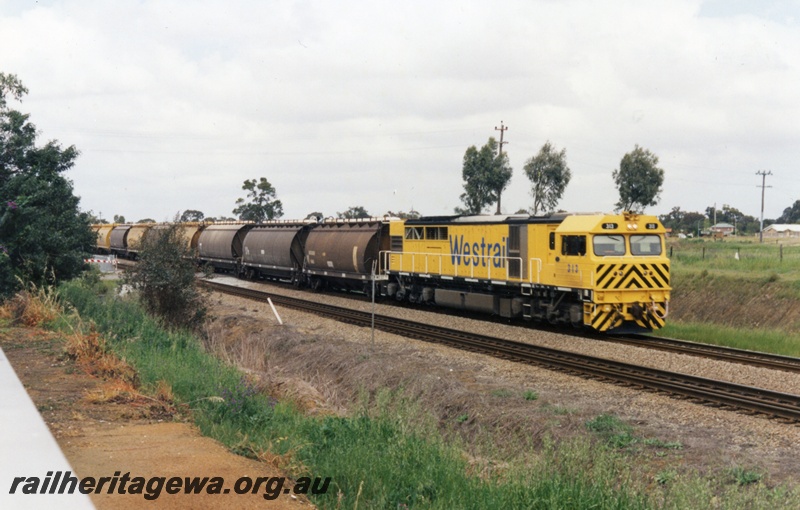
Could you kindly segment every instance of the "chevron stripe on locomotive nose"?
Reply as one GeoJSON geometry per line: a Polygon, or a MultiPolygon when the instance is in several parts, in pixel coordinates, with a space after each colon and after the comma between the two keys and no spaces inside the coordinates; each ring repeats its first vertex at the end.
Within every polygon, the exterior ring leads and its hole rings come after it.
{"type": "Polygon", "coordinates": [[[595,311],[595,315],[591,319],[591,327],[596,330],[602,332],[622,325],[623,319],[616,310],[604,311],[599,309],[595,311]]]}
{"type": "Polygon", "coordinates": [[[648,309],[641,320],[636,321],[637,324],[645,328],[655,330],[663,328],[665,324],[665,319],[663,318],[666,314],[666,308],[664,303],[653,303],[652,305],[655,309],[648,309]]]}
{"type": "Polygon", "coordinates": [[[596,287],[602,289],[664,288],[669,286],[669,272],[667,264],[655,264],[638,263],[634,264],[599,264],[596,271],[597,276],[596,287]]]}

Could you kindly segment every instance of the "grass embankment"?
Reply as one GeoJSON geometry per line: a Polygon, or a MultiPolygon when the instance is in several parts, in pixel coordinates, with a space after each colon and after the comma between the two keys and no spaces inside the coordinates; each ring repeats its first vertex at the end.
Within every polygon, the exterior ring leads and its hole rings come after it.
{"type": "MultiPolygon", "coordinates": [[[[384,391],[364,400],[350,416],[306,416],[289,402],[277,402],[235,368],[206,353],[200,340],[187,333],[166,331],[144,314],[135,301],[115,298],[112,291],[98,297],[97,289],[80,282],[63,286],[61,296],[74,305],[84,320],[92,320],[107,339],[106,346],[136,368],[143,391],[162,392],[168,386],[180,408],[187,409],[204,433],[223,442],[234,451],[275,464],[292,477],[332,477],[327,494],[311,497],[318,506],[329,508],[676,508],[769,508],[800,503],[800,495],[781,489],[769,489],[760,482],[761,474],[745,470],[716,481],[687,474],[668,464],[653,477],[642,481],[631,468],[637,464],[642,448],[681,449],[682,445],[637,437],[633,428],[614,417],[604,415],[586,424],[587,436],[578,440],[535,447],[521,444],[519,458],[525,462],[513,462],[487,475],[468,462],[457,444],[445,442],[433,419],[424,420],[425,411],[402,398],[402,391],[384,391]]],[[[56,326],[72,331],[84,322],[62,315],[53,321],[56,326]]]]}
{"type": "Polygon", "coordinates": [[[667,326],[658,333],[666,336],[792,356],[800,356],[800,245],[784,245],[781,256],[781,247],[773,242],[765,245],[742,242],[681,242],[672,243],[671,278],[673,289],[667,326]]]}
{"type": "Polygon", "coordinates": [[[488,478],[476,476],[459,448],[444,442],[431,419],[427,427],[416,419],[412,428],[403,418],[421,411],[388,390],[368,400],[351,416],[306,416],[290,403],[278,402],[261,393],[241,372],[206,353],[197,339],[185,332],[166,332],[131,300],[98,298],[94,291],[78,283],[64,286],[61,293],[85,319],[91,319],[109,339],[110,347],[137,368],[142,385],[153,388],[164,381],[170,385],[176,400],[191,407],[193,417],[203,433],[216,438],[236,452],[274,463],[293,477],[332,477],[328,493],[312,498],[319,506],[335,508],[396,508],[401,507],[452,508],[649,508],[646,496],[628,486],[628,471],[623,460],[616,451],[590,447],[588,442],[549,448],[525,469],[511,467],[499,476],[488,478]]]}

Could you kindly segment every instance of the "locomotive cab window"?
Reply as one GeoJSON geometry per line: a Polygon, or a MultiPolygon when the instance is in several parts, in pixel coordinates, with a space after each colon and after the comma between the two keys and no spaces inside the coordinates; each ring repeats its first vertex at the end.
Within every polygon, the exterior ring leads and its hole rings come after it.
{"type": "Polygon", "coordinates": [[[631,235],[630,237],[631,253],[636,256],[656,256],[662,253],[661,237],[658,235],[650,234],[648,235],[631,235]]]}
{"type": "Polygon", "coordinates": [[[583,256],[586,252],[586,236],[570,235],[561,236],[562,242],[562,255],[583,256]]]}
{"type": "Polygon", "coordinates": [[[420,240],[424,239],[424,231],[423,227],[405,227],[405,239],[410,240],[420,240]]]}
{"type": "Polygon", "coordinates": [[[425,238],[428,240],[447,240],[447,227],[425,227],[425,238]]]}
{"type": "Polygon", "coordinates": [[[621,256],[625,255],[625,241],[623,235],[595,235],[593,238],[593,251],[595,256],[621,256]]]}

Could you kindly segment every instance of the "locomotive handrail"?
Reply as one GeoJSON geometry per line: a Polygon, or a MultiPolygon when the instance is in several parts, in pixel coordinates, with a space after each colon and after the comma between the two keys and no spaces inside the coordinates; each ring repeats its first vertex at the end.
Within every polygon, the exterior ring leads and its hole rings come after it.
{"type": "Polygon", "coordinates": [[[542,259],[538,258],[529,258],[529,273],[528,283],[540,283],[540,279],[542,267],[542,259]],[[533,281],[533,262],[536,261],[537,263],[536,282],[533,281]]]}

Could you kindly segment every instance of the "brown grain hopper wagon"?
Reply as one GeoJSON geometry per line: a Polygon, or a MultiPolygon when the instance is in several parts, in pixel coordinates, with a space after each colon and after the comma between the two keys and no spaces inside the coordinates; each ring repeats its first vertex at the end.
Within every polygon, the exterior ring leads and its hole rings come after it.
{"type": "Polygon", "coordinates": [[[290,222],[280,223],[276,222],[272,224],[260,225],[249,230],[244,238],[242,264],[245,276],[250,279],[258,277],[273,279],[287,279],[295,283],[300,283],[304,254],[303,250],[310,226],[306,223],[290,222]]]}
{"type": "Polygon", "coordinates": [[[372,272],[380,273],[381,268],[377,267],[380,251],[389,250],[388,222],[380,220],[344,221],[339,220],[322,223],[310,230],[306,240],[306,256],[304,273],[311,288],[320,288],[326,284],[331,287],[347,290],[369,291],[372,272]]]}
{"type": "Polygon", "coordinates": [[[243,242],[246,234],[253,227],[253,223],[235,223],[233,224],[214,224],[206,226],[200,233],[197,242],[198,260],[211,266],[216,270],[239,271],[243,250],[243,242]]]}

